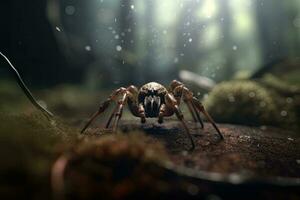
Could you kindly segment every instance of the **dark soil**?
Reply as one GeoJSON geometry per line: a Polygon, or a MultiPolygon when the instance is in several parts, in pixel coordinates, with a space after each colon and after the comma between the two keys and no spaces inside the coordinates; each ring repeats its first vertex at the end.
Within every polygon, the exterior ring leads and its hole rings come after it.
{"type": "MultiPolygon", "coordinates": [[[[107,147],[99,145],[93,149],[90,142],[86,143],[91,150],[81,156],[82,162],[73,164],[68,173],[67,179],[74,184],[73,188],[83,187],[82,182],[74,178],[82,176],[97,180],[90,185],[106,185],[110,189],[92,190],[90,186],[85,194],[92,195],[92,197],[104,197],[108,199],[121,199],[135,197],[145,199],[161,198],[166,199],[286,199],[300,199],[300,139],[298,134],[284,130],[267,127],[260,128],[222,124],[218,125],[224,136],[224,140],[220,140],[216,131],[210,124],[205,123],[204,131],[195,124],[190,122],[188,124],[197,148],[193,151],[188,151],[191,144],[189,140],[178,121],[167,121],[161,125],[149,119],[146,124],[141,124],[137,121],[123,121],[120,125],[121,131],[128,135],[135,135],[132,141],[129,136],[126,143],[122,138],[112,143],[105,143],[107,147]],[[97,163],[102,163],[100,167],[93,167],[93,169],[102,169],[106,165],[109,173],[117,176],[104,178],[96,174],[88,175],[91,171],[89,166],[87,169],[85,160],[90,160],[93,156],[97,163]],[[151,157],[157,158],[157,162],[144,162],[150,159],[145,159],[147,149],[156,149],[151,157]],[[102,154],[96,153],[98,148],[107,150],[101,150],[102,154]],[[120,194],[120,186],[122,190],[122,196],[110,196],[120,194]],[[165,147],[166,151],[161,151],[160,146],[165,147]],[[163,159],[172,164],[162,163],[163,159]],[[138,136],[144,133],[149,137],[138,136]],[[133,159],[136,165],[130,165],[133,159]],[[128,161],[122,162],[125,157],[128,161]],[[128,145],[130,140],[133,145],[128,145]],[[115,175],[121,172],[121,176],[115,175]]],[[[99,128],[91,128],[87,132],[86,138],[90,141],[102,140],[101,135],[108,135],[103,133],[109,132],[99,128]]],[[[68,194],[83,194],[77,190],[74,190],[68,194]]]]}
{"type": "Polygon", "coordinates": [[[177,166],[182,166],[198,170],[202,170],[212,172],[227,173],[241,173],[250,175],[267,177],[272,176],[295,177],[300,177],[300,138],[297,134],[283,130],[274,128],[264,127],[259,128],[233,125],[221,124],[218,125],[225,138],[223,141],[219,139],[217,132],[210,124],[206,123],[204,130],[191,122],[188,123],[196,145],[195,151],[189,152],[190,142],[179,122],[173,121],[168,121],[162,124],[152,123],[147,123],[142,125],[138,122],[134,122],[130,121],[121,123],[121,131],[129,133],[134,130],[138,129],[143,131],[152,138],[154,142],[158,141],[163,142],[173,163],[177,166]]]}

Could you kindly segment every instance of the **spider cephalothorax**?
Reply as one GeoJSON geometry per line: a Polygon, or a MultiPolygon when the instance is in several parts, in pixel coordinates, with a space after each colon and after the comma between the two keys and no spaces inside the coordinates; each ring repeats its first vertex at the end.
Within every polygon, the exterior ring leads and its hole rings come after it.
{"type": "Polygon", "coordinates": [[[159,123],[163,123],[163,118],[171,116],[175,114],[185,128],[187,134],[191,141],[192,147],[193,150],[195,146],[186,123],[179,107],[182,99],[186,103],[189,110],[190,111],[195,122],[199,122],[203,129],[203,123],[200,117],[200,112],[203,113],[212,124],[217,131],[222,140],[223,136],[213,120],[206,111],[201,103],[193,94],[189,89],[185,87],[183,83],[182,83],[173,79],[168,90],[162,85],[155,82],[151,82],[144,85],[139,89],[133,85],[126,88],[122,87],[116,90],[110,95],[108,99],[101,104],[98,110],[90,119],[81,132],[83,133],[93,120],[100,114],[106,110],[112,101],[116,101],[117,105],[107,122],[106,128],[109,128],[112,120],[114,118],[112,126],[113,133],[117,130],[118,123],[122,115],[123,107],[127,103],[132,114],[137,117],[141,118],[141,122],[145,123],[147,118],[152,118],[157,117],[159,123]]]}
{"type": "Polygon", "coordinates": [[[165,100],[164,98],[167,93],[167,89],[165,87],[158,83],[154,82],[150,82],[141,87],[138,94],[138,104],[142,104],[144,108],[145,112],[145,116],[150,118],[153,117],[158,117],[160,108],[165,102],[165,100]]]}

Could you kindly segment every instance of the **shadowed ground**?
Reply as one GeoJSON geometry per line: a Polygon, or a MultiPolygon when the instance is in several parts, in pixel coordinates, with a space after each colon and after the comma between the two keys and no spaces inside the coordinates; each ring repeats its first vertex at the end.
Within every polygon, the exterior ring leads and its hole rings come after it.
{"type": "MultiPolygon", "coordinates": [[[[259,128],[233,125],[221,124],[218,125],[225,138],[225,141],[220,141],[214,128],[207,122],[203,131],[192,122],[188,122],[197,148],[192,152],[186,151],[190,146],[190,142],[181,126],[179,122],[173,121],[167,121],[161,125],[154,122],[150,122],[145,124],[140,124],[139,121],[126,121],[121,124],[121,130],[129,135],[131,131],[138,130],[142,130],[153,139],[153,143],[158,142],[163,142],[169,154],[172,161],[178,166],[183,166],[198,170],[203,170],[212,172],[229,173],[241,173],[258,176],[277,176],[300,177],[300,137],[294,133],[275,128],[263,127],[259,128]]],[[[93,131],[96,134],[102,131],[98,129],[93,131]]]]}

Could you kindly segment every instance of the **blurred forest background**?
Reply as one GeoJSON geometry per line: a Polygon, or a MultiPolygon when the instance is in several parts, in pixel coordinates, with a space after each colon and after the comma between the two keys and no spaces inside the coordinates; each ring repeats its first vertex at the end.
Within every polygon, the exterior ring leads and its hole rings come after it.
{"type": "MultiPolygon", "coordinates": [[[[139,85],[148,81],[158,81],[166,84],[171,80],[177,78],[180,70],[188,70],[210,78],[217,82],[232,79],[233,77],[250,75],[267,64],[286,58],[299,59],[300,43],[300,2],[296,0],[186,0],[165,0],[161,1],[133,0],[114,1],[110,0],[91,0],[87,1],[65,0],[39,0],[25,1],[11,0],[0,2],[1,29],[0,34],[0,43],[1,51],[7,55],[17,67],[30,87],[38,88],[52,86],[65,83],[76,83],[97,89],[104,87],[114,88],[121,85],[135,84],[139,85]]],[[[1,68],[1,78],[11,76],[6,68],[1,68]]]]}

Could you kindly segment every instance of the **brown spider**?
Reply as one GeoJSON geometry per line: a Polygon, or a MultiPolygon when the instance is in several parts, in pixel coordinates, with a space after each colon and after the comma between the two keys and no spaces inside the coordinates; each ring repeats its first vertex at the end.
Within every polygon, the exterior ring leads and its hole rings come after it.
{"type": "Polygon", "coordinates": [[[204,126],[202,121],[199,112],[203,113],[214,127],[222,140],[223,136],[213,120],[205,109],[202,104],[184,84],[176,80],[173,80],[168,91],[163,85],[155,82],[151,82],[144,85],[138,91],[137,87],[132,85],[126,88],[122,87],[114,91],[105,102],[102,103],[96,113],[94,113],[82,130],[81,133],[83,133],[96,117],[106,110],[112,101],[116,101],[117,105],[107,122],[106,127],[108,129],[113,118],[112,132],[116,132],[118,125],[118,123],[122,115],[123,108],[126,101],[132,114],[137,117],[141,117],[141,123],[145,123],[147,118],[153,118],[158,117],[158,123],[163,123],[163,118],[171,116],[175,113],[177,117],[181,122],[184,127],[192,145],[191,150],[195,148],[195,145],[181,111],[179,107],[182,98],[187,105],[189,110],[190,111],[195,122],[199,122],[202,129],[204,126]],[[121,99],[117,98],[121,95],[121,99]]]}

